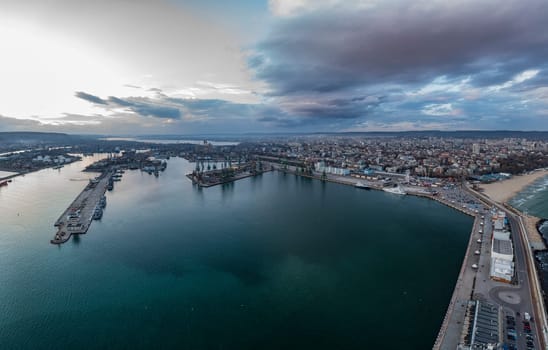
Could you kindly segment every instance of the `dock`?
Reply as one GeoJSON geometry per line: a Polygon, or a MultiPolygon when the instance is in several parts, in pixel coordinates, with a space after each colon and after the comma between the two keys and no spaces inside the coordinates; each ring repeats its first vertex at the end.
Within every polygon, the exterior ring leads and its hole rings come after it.
{"type": "Polygon", "coordinates": [[[222,169],[217,169],[200,172],[195,171],[185,176],[194,184],[205,188],[224,184],[237,181],[238,180],[259,175],[274,169],[269,167],[264,168],[260,163],[258,164],[254,162],[250,162],[234,167],[222,169]]]}
{"type": "Polygon", "coordinates": [[[95,209],[106,192],[111,176],[111,172],[104,172],[101,176],[94,180],[90,180],[90,182],[86,187],[76,198],[57,220],[54,225],[57,229],[55,236],[49,241],[53,244],[62,244],[68,241],[72,235],[79,234],[85,234],[89,228],[93,219],[95,209]]]}

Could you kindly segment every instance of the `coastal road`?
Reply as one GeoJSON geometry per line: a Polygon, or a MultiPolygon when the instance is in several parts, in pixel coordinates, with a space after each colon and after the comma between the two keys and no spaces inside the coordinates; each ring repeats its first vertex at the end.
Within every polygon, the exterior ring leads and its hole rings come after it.
{"type": "Polygon", "coordinates": [[[518,287],[504,286],[493,288],[489,293],[490,298],[506,308],[520,313],[521,317],[516,317],[516,330],[518,332],[518,349],[525,349],[525,337],[523,334],[523,325],[521,321],[524,313],[527,312],[534,317],[535,322],[531,322],[531,330],[534,335],[535,341],[535,348],[540,349],[545,349],[546,347],[542,330],[544,323],[544,311],[542,305],[542,300],[538,300],[537,292],[532,285],[532,279],[537,279],[535,267],[530,265],[533,260],[529,255],[529,250],[526,246],[525,229],[520,222],[520,217],[514,214],[504,207],[485,196],[466,187],[468,191],[490,205],[506,213],[511,230],[514,246],[515,268],[516,276],[518,287]]]}
{"type": "MultiPolygon", "coordinates": [[[[514,243],[515,267],[515,276],[517,285],[503,285],[495,287],[489,290],[489,299],[504,307],[505,313],[516,317],[516,331],[518,335],[516,343],[519,349],[526,349],[526,341],[522,323],[524,313],[527,312],[532,315],[535,315],[534,299],[532,297],[532,290],[530,281],[528,275],[525,249],[523,240],[519,231],[521,231],[516,218],[508,216],[510,226],[514,243]]],[[[531,330],[534,337],[535,348],[541,349],[539,341],[541,340],[542,335],[536,321],[531,323],[531,330]]]]}

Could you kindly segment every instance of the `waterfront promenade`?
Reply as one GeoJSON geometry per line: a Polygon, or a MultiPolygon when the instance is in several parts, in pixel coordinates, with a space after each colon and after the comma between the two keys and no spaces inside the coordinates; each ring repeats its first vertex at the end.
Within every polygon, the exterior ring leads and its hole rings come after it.
{"type": "Polygon", "coordinates": [[[91,181],[81,193],[76,198],[67,209],[63,212],[54,225],[57,229],[55,236],[50,242],[53,244],[61,244],[67,242],[73,234],[82,234],[86,233],[90,226],[93,219],[93,215],[96,207],[106,191],[110,178],[111,172],[105,172],[95,181],[91,181]]]}
{"type": "Polygon", "coordinates": [[[513,303],[508,300],[504,300],[504,292],[506,288],[497,288],[489,294],[501,304],[506,307],[528,312],[534,317],[535,321],[532,325],[533,332],[537,335],[538,344],[540,349],[546,349],[548,345],[548,324],[542,291],[534,259],[533,245],[529,238],[528,229],[524,222],[523,214],[514,208],[509,209],[505,206],[474,190],[467,188],[467,190],[474,194],[484,202],[506,213],[513,234],[515,254],[515,268],[518,288],[509,291],[520,294],[521,300],[517,303],[513,303]]]}
{"type": "Polygon", "coordinates": [[[449,349],[454,350],[459,342],[463,330],[465,315],[468,303],[472,298],[474,285],[476,278],[476,272],[472,267],[473,264],[478,264],[479,257],[474,254],[481,244],[477,243],[477,239],[480,239],[479,230],[480,219],[476,216],[472,229],[467,247],[453,293],[452,297],[449,303],[447,311],[439,331],[438,336],[434,344],[433,349],[449,349]]]}

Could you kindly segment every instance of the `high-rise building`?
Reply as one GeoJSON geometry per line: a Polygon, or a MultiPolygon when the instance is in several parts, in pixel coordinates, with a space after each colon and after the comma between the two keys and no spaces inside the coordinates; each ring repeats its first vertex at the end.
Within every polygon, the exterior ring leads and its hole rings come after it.
{"type": "Polygon", "coordinates": [[[480,154],[480,149],[481,151],[480,144],[476,143],[475,143],[472,146],[472,150],[473,154],[480,154]]]}

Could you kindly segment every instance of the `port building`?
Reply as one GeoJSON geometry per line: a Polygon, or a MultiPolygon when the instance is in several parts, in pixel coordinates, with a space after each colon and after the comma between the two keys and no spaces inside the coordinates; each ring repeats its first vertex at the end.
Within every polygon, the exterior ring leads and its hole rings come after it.
{"type": "Polygon", "coordinates": [[[494,280],[507,283],[511,283],[514,273],[514,257],[513,244],[511,238],[511,231],[506,230],[507,224],[507,220],[504,212],[499,212],[493,216],[493,233],[491,239],[491,253],[490,278],[494,280]]]}
{"type": "Polygon", "coordinates": [[[494,214],[492,218],[494,231],[495,230],[503,230],[507,224],[508,222],[505,213],[502,211],[500,211],[495,214],[494,214]]]}
{"type": "Polygon", "coordinates": [[[320,172],[324,172],[328,174],[332,174],[337,175],[346,176],[350,175],[350,169],[330,166],[326,166],[324,162],[317,162],[315,165],[315,171],[320,172]]]}

